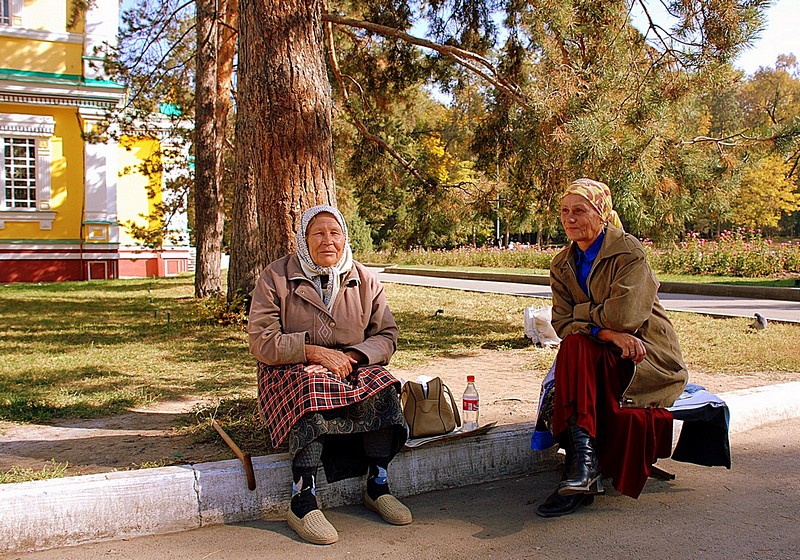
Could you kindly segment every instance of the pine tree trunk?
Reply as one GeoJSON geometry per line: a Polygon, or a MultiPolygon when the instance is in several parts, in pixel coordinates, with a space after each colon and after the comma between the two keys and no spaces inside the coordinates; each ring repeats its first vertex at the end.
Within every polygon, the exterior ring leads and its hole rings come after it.
{"type": "Polygon", "coordinates": [[[232,57],[227,65],[221,52],[221,42],[219,18],[225,13],[225,0],[196,0],[197,12],[196,22],[197,40],[196,70],[195,161],[195,234],[197,250],[197,258],[195,276],[195,297],[207,297],[221,292],[221,276],[220,271],[224,217],[224,199],[222,185],[226,122],[231,105],[230,88],[232,57]],[[215,12],[215,7],[220,7],[220,13],[215,12]]]}
{"type": "Polygon", "coordinates": [[[236,135],[237,171],[236,197],[243,197],[236,203],[237,227],[241,227],[233,250],[240,253],[234,257],[238,271],[233,289],[246,294],[252,289],[252,283],[263,265],[295,250],[294,236],[302,210],[317,204],[335,204],[335,191],[331,120],[332,116],[332,97],[325,64],[320,4],[317,0],[240,0],[238,90],[238,106],[236,135]],[[252,207],[257,209],[258,223],[253,222],[252,207]],[[265,254],[262,259],[257,256],[263,250],[265,254]]]}

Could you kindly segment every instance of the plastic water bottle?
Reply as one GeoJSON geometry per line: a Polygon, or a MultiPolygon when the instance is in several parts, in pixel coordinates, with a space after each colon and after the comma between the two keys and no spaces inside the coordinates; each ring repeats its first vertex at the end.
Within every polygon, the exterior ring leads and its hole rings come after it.
{"type": "Polygon", "coordinates": [[[475,385],[475,375],[467,375],[467,385],[462,397],[462,431],[474,430],[478,427],[479,407],[479,395],[475,385]]]}

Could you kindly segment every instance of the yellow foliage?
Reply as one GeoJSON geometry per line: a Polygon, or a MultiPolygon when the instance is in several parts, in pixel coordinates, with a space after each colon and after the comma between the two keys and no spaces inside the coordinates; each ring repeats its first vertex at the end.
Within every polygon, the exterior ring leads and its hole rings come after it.
{"type": "Polygon", "coordinates": [[[430,175],[436,178],[439,182],[443,183],[447,182],[449,175],[449,167],[454,163],[453,158],[446,153],[445,147],[439,134],[430,134],[421,138],[421,143],[426,152],[428,164],[428,171],[430,175]]]}
{"type": "Polygon", "coordinates": [[[734,221],[738,224],[749,228],[768,227],[776,227],[783,213],[789,213],[800,209],[800,195],[796,191],[795,185],[787,176],[790,166],[778,155],[772,154],[761,159],[743,171],[740,189],[733,206],[734,221]]]}

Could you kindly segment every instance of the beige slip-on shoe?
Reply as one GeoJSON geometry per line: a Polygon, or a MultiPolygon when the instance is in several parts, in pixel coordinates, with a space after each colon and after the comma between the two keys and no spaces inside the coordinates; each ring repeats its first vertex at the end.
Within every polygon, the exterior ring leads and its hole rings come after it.
{"type": "Polygon", "coordinates": [[[377,512],[386,522],[395,525],[407,525],[413,522],[412,514],[409,509],[396,498],[390,494],[386,494],[379,496],[376,500],[372,500],[366,492],[364,495],[364,502],[367,509],[377,512]]]}
{"type": "Polygon", "coordinates": [[[287,519],[289,525],[302,539],[313,544],[324,545],[332,544],[338,541],[338,533],[331,523],[327,520],[321,510],[317,509],[311,511],[305,515],[302,519],[297,517],[289,508],[287,519]]]}

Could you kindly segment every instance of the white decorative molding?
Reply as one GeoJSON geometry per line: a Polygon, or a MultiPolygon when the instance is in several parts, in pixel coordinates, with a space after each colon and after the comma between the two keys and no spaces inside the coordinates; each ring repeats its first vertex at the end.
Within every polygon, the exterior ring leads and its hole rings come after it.
{"type": "Polygon", "coordinates": [[[6,136],[43,137],[49,137],[53,135],[55,128],[55,119],[51,116],[0,113],[0,135],[6,136]]]}
{"type": "Polygon", "coordinates": [[[97,253],[91,252],[51,253],[45,252],[43,253],[0,253],[0,261],[19,261],[23,260],[27,261],[48,260],[46,261],[59,260],[119,260],[120,256],[116,253],[97,253]]]}
{"type": "MultiPolygon", "coordinates": [[[[41,230],[51,230],[55,213],[49,212],[51,199],[51,145],[50,141],[55,129],[55,119],[51,116],[45,116],[10,113],[0,113],[0,136],[7,137],[36,137],[36,185],[37,195],[36,200],[39,211],[35,213],[45,217],[41,218],[6,220],[13,221],[39,221],[41,230]],[[48,219],[50,215],[54,216],[48,219]]],[[[0,208],[4,216],[8,216],[13,212],[0,208]]],[[[30,213],[23,211],[16,211],[17,214],[25,215],[30,213]]],[[[0,198],[5,196],[0,192],[0,198]]]]}
{"type": "Polygon", "coordinates": [[[5,221],[12,222],[38,222],[41,230],[51,230],[53,222],[56,216],[56,212],[29,211],[0,210],[0,229],[5,229],[5,221]]]}
{"type": "Polygon", "coordinates": [[[53,88],[42,88],[28,87],[26,93],[18,92],[0,92],[0,103],[39,105],[86,108],[104,111],[114,109],[125,94],[110,95],[104,99],[82,97],[73,90],[63,92],[70,97],[62,97],[54,95],[53,88]],[[36,94],[37,90],[43,93],[36,94]]]}
{"type": "Polygon", "coordinates": [[[83,44],[83,35],[75,33],[62,33],[24,28],[17,26],[0,26],[0,37],[6,37],[50,42],[76,44],[83,44]]]}
{"type": "MultiPolygon", "coordinates": [[[[54,243],[28,242],[21,240],[16,240],[0,239],[0,253],[9,251],[42,252],[48,252],[62,254],[71,254],[71,252],[79,251],[82,245],[76,240],[72,243],[54,243]]],[[[109,245],[103,248],[116,249],[116,246],[109,245]]]]}
{"type": "Polygon", "coordinates": [[[10,11],[7,15],[8,21],[3,24],[0,29],[5,29],[9,26],[20,27],[23,23],[23,19],[22,15],[24,6],[24,0],[10,0],[8,7],[10,11]]]}
{"type": "Polygon", "coordinates": [[[90,2],[84,16],[84,23],[85,33],[83,39],[83,74],[85,78],[104,80],[110,79],[104,68],[103,61],[110,50],[117,46],[117,38],[119,14],[119,2],[107,2],[90,2]]]}
{"type": "MultiPolygon", "coordinates": [[[[84,142],[84,178],[85,200],[83,222],[105,222],[114,224],[109,232],[109,238],[115,238],[119,234],[115,233],[117,217],[117,190],[118,163],[116,158],[117,148],[117,143],[110,140],[104,143],[98,143],[84,142]]],[[[86,117],[81,110],[80,115],[84,120],[84,130],[90,132],[97,120],[86,117]]]]}

